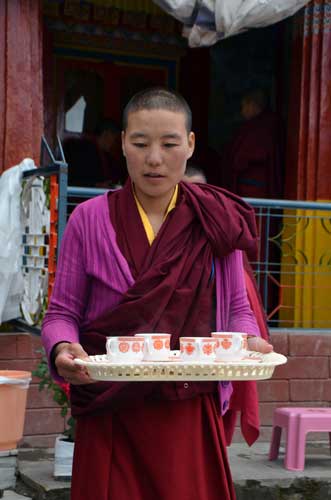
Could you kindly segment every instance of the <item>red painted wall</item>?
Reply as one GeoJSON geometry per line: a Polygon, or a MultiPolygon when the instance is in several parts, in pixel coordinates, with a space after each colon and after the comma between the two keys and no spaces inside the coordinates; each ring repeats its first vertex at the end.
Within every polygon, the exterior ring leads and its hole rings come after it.
{"type": "Polygon", "coordinates": [[[0,5],[0,144],[0,172],[18,164],[25,158],[32,158],[37,164],[39,160],[40,142],[43,129],[43,101],[42,78],[42,43],[41,0],[1,0],[0,5]]]}

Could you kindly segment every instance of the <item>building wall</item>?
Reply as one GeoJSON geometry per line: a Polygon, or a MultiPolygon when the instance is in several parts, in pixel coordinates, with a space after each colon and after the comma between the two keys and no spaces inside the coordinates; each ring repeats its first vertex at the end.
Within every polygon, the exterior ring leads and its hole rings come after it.
{"type": "MultiPolygon", "coordinates": [[[[258,386],[261,424],[260,441],[270,441],[272,426],[272,418],[274,409],[281,406],[304,406],[311,407],[330,406],[331,398],[331,331],[320,334],[288,330],[271,333],[271,341],[275,351],[288,357],[287,364],[277,367],[271,380],[259,381],[258,386]]],[[[323,439],[328,439],[327,433],[312,433],[308,435],[308,440],[323,439]]],[[[241,440],[239,429],[236,429],[235,441],[241,440]]]]}
{"type": "MultiPolygon", "coordinates": [[[[269,441],[271,435],[272,415],[275,408],[279,406],[330,406],[331,398],[331,332],[320,334],[281,331],[272,334],[271,338],[275,351],[288,356],[288,364],[276,368],[273,379],[258,382],[260,401],[261,430],[260,441],[269,441]]],[[[63,419],[60,415],[60,409],[45,390],[38,392],[38,379],[33,378],[29,389],[25,422],[24,436],[19,446],[28,447],[52,447],[56,436],[62,432],[64,427],[63,419]]],[[[37,366],[40,355],[37,351],[41,346],[39,338],[22,333],[0,334],[0,369],[9,369],[32,370],[37,366]]],[[[328,439],[327,434],[311,433],[307,439],[328,439]]],[[[234,437],[235,441],[242,440],[239,429],[237,429],[234,437]]]]}
{"type": "MultiPolygon", "coordinates": [[[[287,364],[276,368],[272,380],[258,382],[260,402],[261,432],[261,440],[269,441],[271,435],[272,417],[274,409],[280,406],[330,406],[331,400],[331,332],[323,334],[302,333],[298,332],[289,333],[283,332],[271,334],[271,341],[276,351],[288,357],[287,364]]],[[[322,437],[310,435],[307,440],[322,437]]],[[[328,435],[324,434],[325,440],[328,435]]]]}
{"type": "Polygon", "coordinates": [[[43,130],[42,34],[41,1],[21,0],[1,0],[0,5],[0,145],[0,172],[18,164],[25,158],[31,158],[39,165],[40,142],[43,130]]]}

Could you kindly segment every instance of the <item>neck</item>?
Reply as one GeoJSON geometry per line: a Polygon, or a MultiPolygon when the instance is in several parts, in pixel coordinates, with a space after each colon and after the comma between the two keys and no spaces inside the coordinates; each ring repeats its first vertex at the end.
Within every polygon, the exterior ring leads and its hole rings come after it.
{"type": "Polygon", "coordinates": [[[133,187],[135,194],[147,215],[151,214],[158,215],[163,217],[168,207],[172,197],[174,193],[175,187],[170,191],[159,197],[155,197],[149,196],[136,189],[136,188],[133,184],[133,187]]]}

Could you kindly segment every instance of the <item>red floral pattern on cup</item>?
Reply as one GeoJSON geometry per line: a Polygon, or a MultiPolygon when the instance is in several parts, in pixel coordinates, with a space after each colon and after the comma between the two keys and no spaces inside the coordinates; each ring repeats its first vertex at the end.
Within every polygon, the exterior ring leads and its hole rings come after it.
{"type": "Polygon", "coordinates": [[[133,342],[132,347],[132,351],[134,352],[138,352],[142,349],[141,348],[142,343],[137,342],[133,342]]]}
{"type": "Polygon", "coordinates": [[[196,349],[194,345],[190,343],[187,343],[184,347],[185,351],[188,355],[192,355],[195,351],[195,349],[196,349]]]}
{"type": "Polygon", "coordinates": [[[232,344],[232,342],[228,339],[226,338],[221,341],[221,346],[226,350],[230,348],[231,348],[232,344]]]}
{"type": "Polygon", "coordinates": [[[203,353],[208,356],[213,354],[214,350],[214,348],[212,344],[210,343],[206,343],[205,345],[204,343],[202,350],[203,348],[203,353]]]}
{"type": "Polygon", "coordinates": [[[247,334],[240,332],[211,332],[212,337],[217,339],[216,360],[229,360],[233,361],[241,359],[246,355],[247,349],[247,334]]]}
{"type": "Polygon", "coordinates": [[[125,353],[129,351],[129,347],[130,347],[128,342],[120,342],[118,347],[120,352],[125,353]]]}
{"type": "Polygon", "coordinates": [[[159,340],[154,340],[153,342],[153,346],[155,350],[159,350],[163,349],[163,341],[158,339],[159,340]]]}

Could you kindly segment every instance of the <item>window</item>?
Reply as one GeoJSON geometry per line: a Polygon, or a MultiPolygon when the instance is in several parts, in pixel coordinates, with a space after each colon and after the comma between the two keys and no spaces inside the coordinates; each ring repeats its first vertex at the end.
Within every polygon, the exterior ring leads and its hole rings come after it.
{"type": "Polygon", "coordinates": [[[82,133],[83,131],[85,111],[87,103],[82,95],[76,102],[65,114],[65,131],[71,132],[82,133]]]}

